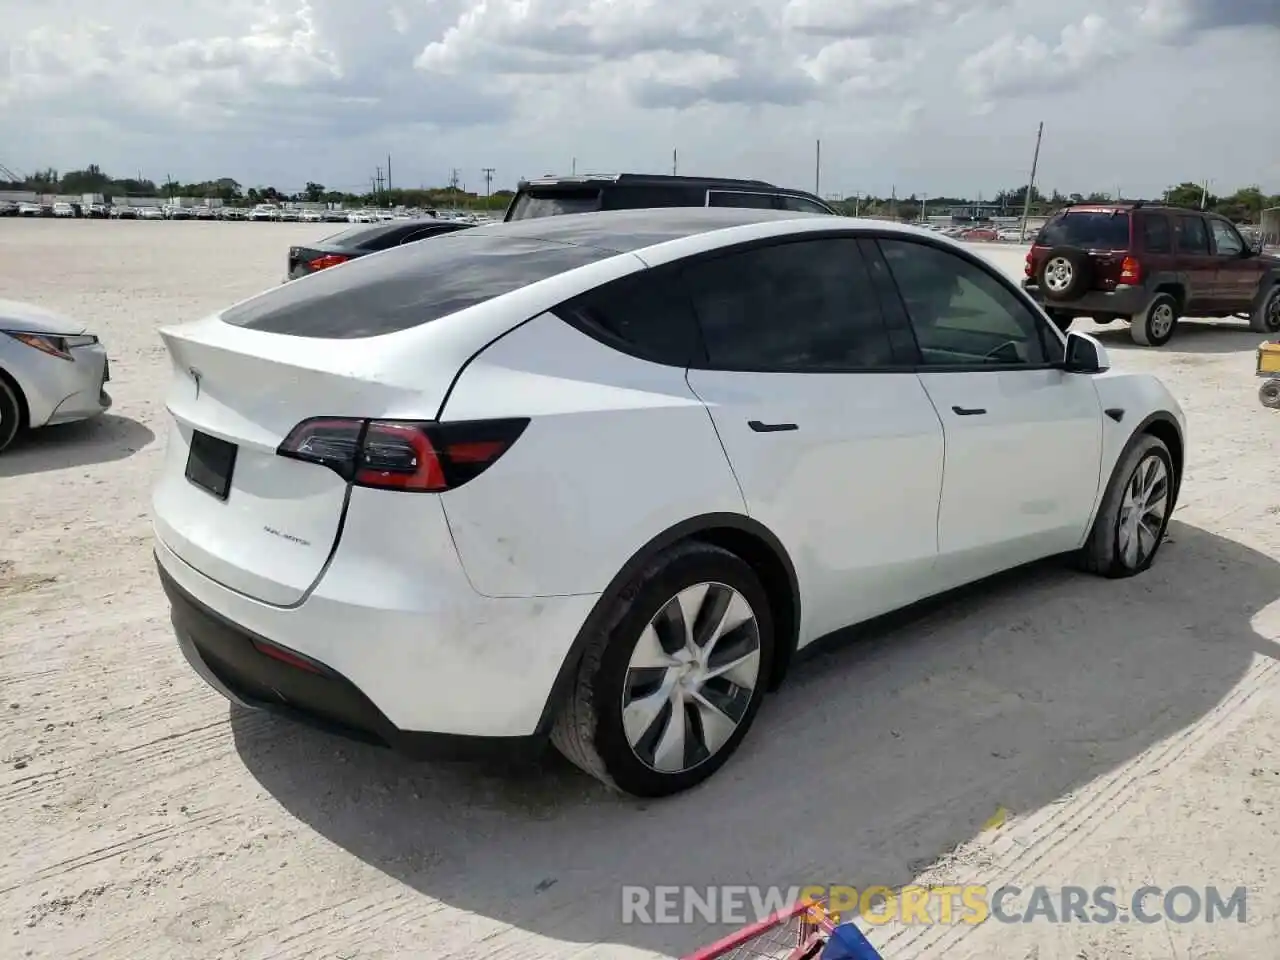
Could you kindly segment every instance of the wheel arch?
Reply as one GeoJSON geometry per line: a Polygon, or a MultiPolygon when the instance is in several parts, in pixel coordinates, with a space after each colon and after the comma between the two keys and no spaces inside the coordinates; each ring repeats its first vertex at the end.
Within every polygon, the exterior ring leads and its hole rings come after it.
{"type": "Polygon", "coordinates": [[[1162,441],[1170,451],[1175,473],[1174,484],[1170,501],[1170,513],[1175,508],[1180,490],[1182,480],[1185,452],[1185,445],[1182,431],[1175,418],[1166,411],[1158,411],[1150,415],[1141,422],[1126,445],[1125,450],[1141,435],[1151,435],[1162,441]]]}
{"type": "Polygon", "coordinates": [[[19,408],[19,432],[30,426],[30,411],[27,399],[21,387],[15,378],[0,366],[0,380],[12,391],[19,408]]]}
{"type": "Polygon", "coordinates": [[[608,616],[613,602],[642,568],[661,552],[684,541],[697,541],[720,547],[742,558],[756,571],[769,598],[775,623],[775,659],[768,682],[768,689],[776,689],[784,678],[798,644],[800,617],[799,583],[793,562],[780,540],[763,524],[745,515],[732,513],[710,513],[687,519],[658,534],[633,554],[607,585],[578,632],[561,666],[543,709],[537,728],[539,735],[549,731],[561,706],[572,690],[579,664],[587,645],[608,616]]]}

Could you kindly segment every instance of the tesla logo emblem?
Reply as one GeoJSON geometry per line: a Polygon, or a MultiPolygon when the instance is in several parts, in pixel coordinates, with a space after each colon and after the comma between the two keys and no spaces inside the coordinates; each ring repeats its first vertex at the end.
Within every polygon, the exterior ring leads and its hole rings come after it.
{"type": "Polygon", "coordinates": [[[194,367],[188,369],[195,385],[195,399],[199,399],[201,391],[202,373],[194,367]]]}

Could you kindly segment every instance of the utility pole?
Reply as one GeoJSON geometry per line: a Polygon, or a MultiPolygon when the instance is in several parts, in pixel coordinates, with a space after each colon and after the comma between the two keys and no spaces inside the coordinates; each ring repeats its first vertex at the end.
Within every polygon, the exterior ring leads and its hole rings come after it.
{"type": "Polygon", "coordinates": [[[386,181],[388,194],[392,191],[391,170],[391,155],[387,154],[387,168],[386,181]]]}
{"type": "Polygon", "coordinates": [[[491,183],[495,172],[495,168],[489,167],[484,167],[482,171],[485,181],[485,210],[488,211],[490,207],[491,187],[491,183]]]}
{"type": "Polygon", "coordinates": [[[819,139],[815,141],[815,178],[814,195],[820,195],[821,150],[821,141],[819,139]]]}
{"type": "Polygon", "coordinates": [[[1030,175],[1024,198],[1024,206],[1019,238],[1024,240],[1026,236],[1031,204],[1038,165],[1038,159],[1041,145],[1044,123],[1040,121],[1038,128],[1030,175]]]}
{"type": "Polygon", "coordinates": [[[678,175],[678,150],[673,148],[672,157],[672,176],[678,175]]]}
{"type": "Polygon", "coordinates": [[[571,161],[571,175],[576,175],[576,156],[571,161]]]}
{"type": "Polygon", "coordinates": [[[452,209],[457,210],[458,204],[457,194],[459,179],[459,173],[457,168],[452,168],[449,184],[450,190],[450,201],[452,209]]]}
{"type": "Polygon", "coordinates": [[[1200,205],[1200,209],[1205,209],[1207,204],[1207,193],[1210,180],[1204,179],[1202,186],[1202,193],[1200,205]]]}

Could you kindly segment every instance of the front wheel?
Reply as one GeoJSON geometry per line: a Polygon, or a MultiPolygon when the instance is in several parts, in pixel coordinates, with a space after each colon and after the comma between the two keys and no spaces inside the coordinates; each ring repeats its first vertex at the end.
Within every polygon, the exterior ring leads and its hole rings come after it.
{"type": "Polygon", "coordinates": [[[1163,542],[1172,510],[1178,481],[1168,447],[1154,435],[1143,434],[1130,445],[1117,464],[1100,505],[1092,530],[1078,558],[1083,569],[1110,578],[1125,578],[1142,572],[1150,567],[1163,542]]]}
{"type": "Polygon", "coordinates": [[[613,601],[603,628],[587,644],[573,689],[552,730],[551,741],[571,762],[612,788],[637,796],[660,797],[686,790],[709,778],[725,763],[744,738],[763,699],[773,661],[774,630],[768,597],[751,567],[735,554],[708,544],[689,542],[675,546],[652,560],[613,601]]]}
{"type": "Polygon", "coordinates": [[[18,435],[22,426],[22,408],[15,390],[5,378],[0,375],[0,452],[4,451],[18,435]]]}

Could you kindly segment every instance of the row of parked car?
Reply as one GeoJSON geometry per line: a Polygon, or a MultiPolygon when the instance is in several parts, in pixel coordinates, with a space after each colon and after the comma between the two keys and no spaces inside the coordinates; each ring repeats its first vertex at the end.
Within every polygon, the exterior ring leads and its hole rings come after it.
{"type": "MultiPolygon", "coordinates": [[[[338,223],[374,223],[437,215],[435,210],[409,209],[300,209],[271,204],[260,204],[250,208],[226,206],[186,206],[171,204],[148,206],[96,203],[87,204],[68,201],[45,203],[0,201],[0,216],[138,220],[200,220],[338,223]]],[[[481,216],[468,216],[472,222],[485,222],[492,218],[481,216]]]]}

